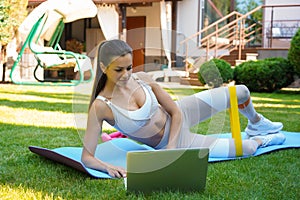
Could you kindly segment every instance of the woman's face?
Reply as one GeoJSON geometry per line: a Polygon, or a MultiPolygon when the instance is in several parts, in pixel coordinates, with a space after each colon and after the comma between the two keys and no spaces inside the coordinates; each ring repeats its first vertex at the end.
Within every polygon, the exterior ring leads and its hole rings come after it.
{"type": "Polygon", "coordinates": [[[124,56],[118,57],[108,66],[106,67],[105,72],[107,76],[108,80],[116,84],[121,85],[126,85],[131,76],[132,72],[132,55],[129,53],[124,56]]]}

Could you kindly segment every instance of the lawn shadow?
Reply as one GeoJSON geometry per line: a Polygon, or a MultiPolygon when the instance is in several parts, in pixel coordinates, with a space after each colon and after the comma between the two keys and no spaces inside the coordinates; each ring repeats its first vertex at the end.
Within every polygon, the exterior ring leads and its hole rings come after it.
{"type": "Polygon", "coordinates": [[[0,105],[9,107],[14,108],[32,109],[42,111],[59,111],[67,113],[87,113],[88,102],[86,103],[72,102],[68,103],[56,102],[50,103],[52,102],[38,101],[17,101],[4,99],[0,99],[0,105]]]}
{"type": "MultiPolygon", "coordinates": [[[[28,148],[30,146],[38,146],[51,149],[61,147],[71,146],[78,147],[83,145],[75,129],[71,128],[54,128],[30,126],[24,126],[12,124],[0,123],[0,133],[1,137],[0,144],[1,148],[0,155],[0,184],[3,188],[8,187],[11,195],[16,194],[15,199],[20,195],[36,195],[40,194],[42,199],[53,196],[51,199],[84,199],[90,197],[89,199],[94,199],[92,197],[104,188],[110,195],[117,190],[126,196],[123,184],[123,180],[100,180],[93,179],[86,174],[72,168],[50,160],[32,153],[28,148]],[[82,192],[81,187],[88,187],[90,193],[82,192]]],[[[5,194],[4,191],[1,195],[5,194]]]]}

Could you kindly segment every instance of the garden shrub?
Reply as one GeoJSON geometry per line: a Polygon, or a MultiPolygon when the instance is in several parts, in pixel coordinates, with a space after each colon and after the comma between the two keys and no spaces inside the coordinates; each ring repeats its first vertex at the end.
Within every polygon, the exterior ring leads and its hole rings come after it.
{"type": "Polygon", "coordinates": [[[300,27],[294,36],[291,41],[291,45],[288,54],[288,59],[294,67],[295,72],[300,76],[300,27]]]}
{"type": "Polygon", "coordinates": [[[281,58],[267,58],[267,59],[255,61],[251,61],[245,62],[237,66],[234,70],[234,79],[236,82],[236,84],[243,84],[247,86],[251,91],[260,92],[272,92],[282,88],[289,85],[293,80],[293,71],[294,73],[293,67],[287,59],[281,58]]]}
{"type": "Polygon", "coordinates": [[[294,67],[289,60],[281,57],[275,57],[271,58],[267,58],[263,60],[271,62],[272,65],[277,65],[282,68],[284,74],[284,80],[283,78],[281,88],[289,85],[294,81],[294,77],[295,71],[294,67]]]}
{"type": "Polygon", "coordinates": [[[211,60],[206,62],[201,65],[198,73],[198,77],[199,81],[203,84],[207,84],[212,87],[218,87],[220,86],[224,83],[228,83],[233,80],[233,69],[232,69],[230,64],[224,60],[215,58],[211,60]]]}

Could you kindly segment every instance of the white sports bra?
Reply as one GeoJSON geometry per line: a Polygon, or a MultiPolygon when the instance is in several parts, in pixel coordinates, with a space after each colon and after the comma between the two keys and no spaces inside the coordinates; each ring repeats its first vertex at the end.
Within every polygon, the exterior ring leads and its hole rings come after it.
{"type": "Polygon", "coordinates": [[[150,86],[136,77],[134,77],[141,86],[143,89],[146,96],[146,99],[142,107],[136,110],[132,111],[127,110],[118,106],[114,104],[106,98],[102,96],[98,95],[96,99],[99,99],[105,102],[111,109],[113,113],[115,122],[114,127],[115,128],[119,131],[128,136],[137,131],[150,121],[150,119],[157,110],[159,106],[156,97],[153,92],[150,86]]]}

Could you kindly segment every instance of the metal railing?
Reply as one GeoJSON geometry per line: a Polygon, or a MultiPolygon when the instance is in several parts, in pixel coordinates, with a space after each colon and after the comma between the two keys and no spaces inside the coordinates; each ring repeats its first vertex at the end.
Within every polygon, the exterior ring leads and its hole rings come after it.
{"type": "Polygon", "coordinates": [[[297,11],[299,11],[300,4],[292,4],[288,5],[267,5],[263,6],[264,12],[265,15],[269,15],[270,16],[265,16],[263,23],[264,28],[262,32],[262,38],[263,36],[265,43],[264,41],[263,47],[266,48],[273,48],[274,46],[273,44],[274,40],[278,39],[283,40],[289,40],[294,36],[296,32],[300,27],[300,16],[298,13],[294,14],[292,8],[296,8],[297,6],[297,11]],[[289,9],[288,12],[293,17],[288,17],[288,19],[277,19],[273,16],[281,15],[283,13],[279,13],[286,9],[284,8],[289,9]]]}
{"type": "MultiPolygon", "coordinates": [[[[247,27],[245,25],[245,21],[247,17],[262,8],[262,5],[250,11],[244,15],[236,11],[234,11],[220,19],[191,36],[180,42],[180,46],[181,45],[185,46],[185,57],[187,62],[189,55],[193,54],[189,48],[189,42],[197,37],[202,37],[199,43],[197,48],[193,49],[196,51],[199,49],[205,50],[205,59],[207,60],[211,57],[219,58],[224,55],[224,52],[229,53],[234,50],[239,50],[239,59],[241,59],[241,52],[247,43],[254,39],[254,37],[250,37],[262,29],[252,29],[258,24],[254,23],[247,27]]],[[[186,63],[186,71],[187,69],[188,63],[186,63]]]]}
{"type": "Polygon", "coordinates": [[[251,41],[253,42],[258,39],[263,41],[268,33],[271,40],[271,47],[272,45],[272,40],[274,36],[274,30],[273,9],[276,7],[289,7],[300,6],[300,5],[263,5],[257,7],[249,12],[245,14],[238,13],[237,11],[234,11],[206,27],[200,31],[180,42],[180,45],[185,48],[185,66],[187,71],[189,64],[188,62],[192,56],[198,54],[194,52],[198,52],[200,48],[205,54],[205,60],[208,60],[212,57],[219,58],[235,50],[238,50],[238,59],[241,60],[242,52],[246,45],[249,45],[251,41]],[[249,16],[258,11],[267,8],[272,8],[272,14],[270,22],[270,31],[266,33],[266,30],[262,28],[266,24],[261,24],[260,22],[246,23],[246,20],[249,20],[249,16]],[[189,43],[197,38],[201,38],[198,43],[196,47],[192,48],[190,47],[189,43]]]}

